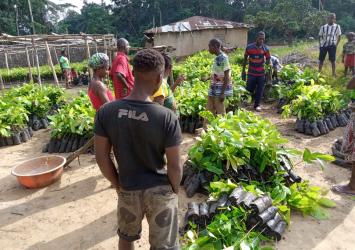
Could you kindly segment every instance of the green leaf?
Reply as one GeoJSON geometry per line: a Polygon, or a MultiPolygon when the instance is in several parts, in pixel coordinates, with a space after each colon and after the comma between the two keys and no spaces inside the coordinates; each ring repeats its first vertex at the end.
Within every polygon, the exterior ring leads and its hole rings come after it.
{"type": "Polygon", "coordinates": [[[336,206],[336,203],[333,201],[329,199],[323,197],[319,199],[318,202],[321,205],[325,207],[332,208],[336,206]]]}

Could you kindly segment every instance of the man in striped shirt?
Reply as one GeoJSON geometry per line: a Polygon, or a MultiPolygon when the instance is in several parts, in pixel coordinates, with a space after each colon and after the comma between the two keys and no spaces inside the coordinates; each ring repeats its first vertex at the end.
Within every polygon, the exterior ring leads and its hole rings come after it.
{"type": "Polygon", "coordinates": [[[335,72],[336,66],[335,62],[336,60],[336,53],[337,47],[340,41],[341,35],[341,29],[339,25],[335,23],[336,19],[336,14],[332,13],[331,13],[328,18],[328,23],[324,25],[320,28],[319,37],[320,46],[319,61],[319,71],[321,72],[323,67],[324,61],[326,57],[327,53],[329,55],[329,59],[331,63],[332,67],[332,72],[334,77],[336,76],[335,72]]]}
{"type": "Polygon", "coordinates": [[[247,45],[245,52],[243,67],[242,74],[242,79],[246,81],[246,65],[249,59],[248,75],[247,84],[247,90],[253,94],[255,93],[254,100],[255,98],[254,107],[256,111],[261,111],[260,105],[261,99],[263,95],[265,83],[265,71],[264,64],[270,65],[270,55],[269,48],[264,44],[265,38],[265,33],[261,31],[257,35],[256,42],[247,45]]]}

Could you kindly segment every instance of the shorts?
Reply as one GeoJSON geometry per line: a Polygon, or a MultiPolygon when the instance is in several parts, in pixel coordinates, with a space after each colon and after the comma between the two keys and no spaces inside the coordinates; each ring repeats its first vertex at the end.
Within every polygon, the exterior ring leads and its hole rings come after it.
{"type": "MultiPolygon", "coordinates": [[[[214,83],[212,84],[211,84],[208,92],[208,96],[213,97],[219,97],[221,93],[223,87],[223,83],[214,83]]],[[[225,97],[229,97],[233,95],[233,89],[232,84],[228,84],[225,89],[224,94],[225,97]]]]}
{"type": "Polygon", "coordinates": [[[344,63],[345,67],[355,67],[355,54],[349,54],[351,55],[347,55],[345,56],[345,60],[344,63]]]}
{"type": "Polygon", "coordinates": [[[70,81],[71,79],[71,69],[70,68],[66,68],[62,70],[63,75],[67,81],[70,81]]]}
{"type": "Polygon", "coordinates": [[[320,47],[319,60],[320,62],[324,62],[325,59],[328,52],[329,60],[329,61],[334,62],[336,61],[336,52],[337,48],[336,45],[333,45],[325,47],[320,47]]]}
{"type": "Polygon", "coordinates": [[[179,249],[178,222],[178,196],[173,191],[171,185],[164,185],[151,188],[144,190],[130,191],[118,190],[118,208],[117,212],[118,222],[118,228],[117,233],[120,238],[130,242],[140,239],[142,228],[142,221],[145,214],[149,225],[149,242],[151,246],[151,249],[158,249],[175,250],[179,249]]]}

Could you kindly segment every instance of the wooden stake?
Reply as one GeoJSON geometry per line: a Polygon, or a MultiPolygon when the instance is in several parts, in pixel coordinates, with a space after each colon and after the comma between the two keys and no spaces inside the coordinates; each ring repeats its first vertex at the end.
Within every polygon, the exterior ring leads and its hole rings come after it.
{"type": "Polygon", "coordinates": [[[40,74],[39,61],[38,57],[37,48],[36,48],[34,39],[32,39],[32,43],[33,49],[35,55],[36,63],[38,78],[38,83],[42,86],[41,78],[40,74]]]}
{"type": "Polygon", "coordinates": [[[4,89],[4,85],[2,76],[0,73],[0,89],[4,89]]]}
{"type": "Polygon", "coordinates": [[[108,54],[107,45],[105,37],[103,40],[104,42],[104,49],[106,56],[108,54]]]}
{"type": "Polygon", "coordinates": [[[54,53],[57,63],[56,64],[60,63],[59,62],[59,61],[57,53],[56,47],[53,47],[54,53]]]}
{"type": "Polygon", "coordinates": [[[95,50],[97,54],[98,52],[98,46],[96,40],[95,42],[95,50]]]}
{"type": "Polygon", "coordinates": [[[70,47],[68,41],[67,43],[67,54],[69,62],[70,62],[70,47]]]}
{"type": "Polygon", "coordinates": [[[48,62],[50,67],[51,68],[55,83],[59,88],[59,84],[55,69],[53,65],[53,63],[49,47],[47,41],[45,41],[45,45],[46,49],[48,62]]]}
{"type": "Polygon", "coordinates": [[[33,78],[31,66],[29,54],[28,49],[29,48],[25,47],[26,53],[27,62],[29,70],[29,78],[31,82],[33,82],[33,78]]]}
{"type": "MultiPolygon", "coordinates": [[[[85,37],[86,53],[88,61],[90,58],[90,49],[88,41],[86,37],[85,37]]],[[[93,76],[93,72],[91,68],[89,68],[89,73],[91,79],[93,76]]]]}
{"type": "Polygon", "coordinates": [[[6,49],[5,52],[5,63],[7,70],[8,75],[10,75],[10,72],[8,62],[8,54],[6,49]]]}

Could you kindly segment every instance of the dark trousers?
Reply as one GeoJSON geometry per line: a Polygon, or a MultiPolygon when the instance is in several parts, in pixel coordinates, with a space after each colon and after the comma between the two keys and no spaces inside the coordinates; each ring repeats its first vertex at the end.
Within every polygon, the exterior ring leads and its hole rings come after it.
{"type": "Polygon", "coordinates": [[[250,95],[254,95],[255,102],[254,103],[254,108],[260,105],[260,104],[263,94],[265,83],[265,76],[258,76],[248,75],[247,83],[247,87],[245,88],[252,94],[250,95]]]}

